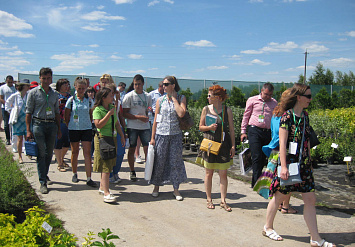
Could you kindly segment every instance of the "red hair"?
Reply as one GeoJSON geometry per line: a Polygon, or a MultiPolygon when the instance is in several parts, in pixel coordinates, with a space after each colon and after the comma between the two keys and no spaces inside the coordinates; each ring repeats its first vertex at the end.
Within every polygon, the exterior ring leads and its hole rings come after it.
{"type": "Polygon", "coordinates": [[[228,98],[228,96],[226,92],[226,91],[227,90],[222,87],[218,85],[214,85],[210,87],[209,86],[209,91],[211,91],[214,96],[216,96],[220,97],[221,100],[224,101],[228,98]]]}

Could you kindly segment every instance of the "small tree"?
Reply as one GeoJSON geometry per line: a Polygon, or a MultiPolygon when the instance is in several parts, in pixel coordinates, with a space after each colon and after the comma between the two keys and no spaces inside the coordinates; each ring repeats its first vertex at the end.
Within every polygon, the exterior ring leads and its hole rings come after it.
{"type": "Polygon", "coordinates": [[[193,93],[191,92],[190,88],[188,88],[185,90],[181,89],[179,92],[180,95],[184,95],[186,98],[187,105],[192,107],[193,106],[192,97],[193,93]]]}
{"type": "Polygon", "coordinates": [[[316,95],[312,100],[310,105],[309,108],[310,109],[331,109],[332,107],[331,97],[324,86],[316,95]]]}
{"type": "Polygon", "coordinates": [[[229,106],[239,106],[243,108],[245,107],[246,101],[245,94],[241,92],[243,91],[237,87],[233,86],[232,91],[231,89],[231,94],[230,98],[226,101],[226,104],[229,106]]]}
{"type": "Polygon", "coordinates": [[[148,87],[145,91],[148,93],[154,90],[155,90],[152,86],[152,85],[148,87]]]}
{"type": "Polygon", "coordinates": [[[250,92],[249,97],[251,97],[257,95],[261,94],[260,93],[258,89],[256,88],[255,88],[250,92]]]}
{"type": "Polygon", "coordinates": [[[202,88],[201,94],[198,99],[194,104],[194,106],[198,108],[202,108],[207,105],[208,105],[208,98],[207,100],[208,92],[208,88],[204,88],[203,90],[202,88]]]}

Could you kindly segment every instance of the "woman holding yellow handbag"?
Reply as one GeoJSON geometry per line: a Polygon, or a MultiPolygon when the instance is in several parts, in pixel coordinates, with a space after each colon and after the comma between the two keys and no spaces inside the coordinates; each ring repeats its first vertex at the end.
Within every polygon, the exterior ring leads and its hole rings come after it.
{"type": "Polygon", "coordinates": [[[231,207],[227,205],[226,200],[228,182],[227,177],[227,170],[233,163],[232,159],[235,153],[235,137],[232,110],[222,104],[227,98],[226,89],[218,85],[214,85],[209,88],[208,97],[209,105],[203,108],[200,120],[199,129],[200,131],[204,132],[204,138],[198,155],[196,161],[199,164],[204,165],[206,171],[205,180],[205,186],[207,198],[207,209],[214,209],[215,207],[212,201],[211,193],[212,185],[212,178],[215,169],[219,169],[221,196],[221,201],[220,206],[228,212],[232,211],[231,207]]]}

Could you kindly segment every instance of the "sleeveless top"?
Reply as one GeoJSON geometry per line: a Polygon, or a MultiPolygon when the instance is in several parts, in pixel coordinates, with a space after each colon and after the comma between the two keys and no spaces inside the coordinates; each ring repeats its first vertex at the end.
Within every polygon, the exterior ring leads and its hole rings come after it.
{"type": "MultiPolygon", "coordinates": [[[[160,107],[160,111],[159,112],[162,116],[161,122],[157,123],[156,134],[161,135],[176,135],[181,133],[181,130],[179,126],[178,116],[175,110],[175,107],[173,102],[168,100],[168,97],[165,95],[159,98],[159,106],[156,106],[157,108],[160,107]]],[[[180,99],[180,103],[183,98],[185,96],[181,95],[180,99]]],[[[179,94],[178,97],[179,99],[179,94]]]]}

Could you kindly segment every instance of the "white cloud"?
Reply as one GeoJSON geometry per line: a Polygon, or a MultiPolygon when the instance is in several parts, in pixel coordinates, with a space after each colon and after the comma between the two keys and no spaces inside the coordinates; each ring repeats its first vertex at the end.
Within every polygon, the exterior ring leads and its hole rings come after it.
{"type": "Polygon", "coordinates": [[[19,50],[15,50],[17,51],[7,52],[8,55],[13,56],[19,56],[24,54],[25,53],[19,50]]]}
{"type": "Polygon", "coordinates": [[[174,1],[170,0],[161,0],[163,1],[158,0],[154,0],[148,3],[148,7],[150,7],[160,3],[160,2],[164,2],[172,4],[174,4],[174,1]]]}
{"type": "Polygon", "coordinates": [[[155,0],[153,1],[152,1],[148,3],[148,7],[154,6],[155,5],[159,3],[161,1],[155,0]]]}
{"type": "Polygon", "coordinates": [[[158,68],[150,68],[147,70],[151,71],[154,70],[158,70],[158,68]]]}
{"type": "Polygon", "coordinates": [[[228,69],[228,67],[226,66],[208,66],[207,69],[210,70],[219,70],[228,69]]]}
{"type": "Polygon", "coordinates": [[[355,37],[355,31],[349,31],[351,32],[346,32],[346,36],[347,35],[351,37],[355,37]]]}
{"type": "Polygon", "coordinates": [[[341,57],[341,58],[332,59],[323,61],[320,62],[326,67],[348,67],[351,65],[349,64],[354,64],[355,62],[354,60],[349,58],[345,58],[341,57]]]}
{"type": "Polygon", "coordinates": [[[114,60],[118,60],[123,59],[123,58],[116,55],[112,55],[111,54],[110,59],[114,60]]]}
{"type": "Polygon", "coordinates": [[[8,68],[12,70],[16,68],[17,67],[21,66],[25,66],[30,65],[30,62],[25,59],[21,57],[0,56],[0,64],[2,64],[4,68],[8,68]]]}
{"type": "Polygon", "coordinates": [[[100,11],[93,11],[91,12],[81,16],[81,19],[92,21],[103,20],[125,20],[126,18],[122,16],[112,16],[107,13],[108,12],[100,11]]]}
{"type": "Polygon", "coordinates": [[[77,69],[82,69],[87,66],[92,65],[98,64],[98,63],[103,61],[103,59],[102,59],[92,51],[78,51],[77,53],[65,54],[53,55],[50,59],[61,61],[59,65],[53,68],[53,71],[71,71],[77,69]]]}
{"type": "Polygon", "coordinates": [[[32,25],[31,25],[27,23],[23,20],[14,16],[14,15],[4,11],[0,10],[0,36],[11,37],[25,38],[29,38],[34,37],[34,35],[29,33],[24,32],[27,30],[32,30],[32,25]]]}
{"type": "Polygon", "coordinates": [[[112,0],[117,4],[126,4],[127,3],[131,4],[135,1],[133,0],[112,0]]]}
{"type": "Polygon", "coordinates": [[[143,74],[147,72],[144,70],[133,70],[131,71],[122,71],[122,73],[132,75],[139,74],[143,74]]]}
{"type": "Polygon", "coordinates": [[[87,46],[94,48],[96,48],[100,46],[97,44],[92,44],[87,46]]]}
{"type": "Polygon", "coordinates": [[[108,24],[92,23],[91,24],[84,26],[81,27],[82,29],[90,31],[103,31],[106,29],[101,26],[109,25],[108,24]]]}
{"type": "Polygon", "coordinates": [[[255,59],[253,60],[249,63],[254,64],[255,64],[264,66],[272,64],[269,62],[264,62],[258,59],[255,59]]]}
{"type": "Polygon", "coordinates": [[[286,43],[282,44],[274,42],[271,42],[266,46],[258,50],[249,50],[241,51],[241,53],[246,54],[261,54],[271,52],[290,52],[295,49],[299,46],[295,43],[291,41],[287,41],[286,43]]]}
{"type": "MultiPolygon", "coordinates": [[[[285,69],[285,71],[290,72],[304,71],[304,65],[300,65],[302,66],[297,66],[299,67],[285,69]]],[[[307,65],[307,71],[311,71],[315,69],[317,67],[309,65],[308,67],[307,65]]]]}
{"type": "Polygon", "coordinates": [[[215,46],[212,42],[205,40],[202,40],[198,41],[188,41],[183,44],[189,46],[202,47],[215,47],[215,46]]]}
{"type": "Polygon", "coordinates": [[[232,60],[240,60],[241,58],[241,56],[237,55],[225,55],[222,57],[225,57],[232,60]]]}
{"type": "Polygon", "coordinates": [[[307,51],[308,52],[313,53],[326,52],[330,49],[324,46],[325,45],[321,45],[317,44],[320,42],[313,42],[311,43],[307,43],[303,44],[300,48],[305,51],[306,49],[307,51]]]}
{"type": "Polygon", "coordinates": [[[131,59],[141,59],[144,57],[142,55],[134,54],[129,54],[127,57],[131,59]]]}
{"type": "Polygon", "coordinates": [[[100,10],[101,10],[105,8],[105,6],[101,5],[96,8],[100,10]]]}

